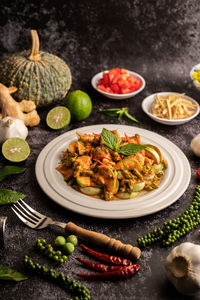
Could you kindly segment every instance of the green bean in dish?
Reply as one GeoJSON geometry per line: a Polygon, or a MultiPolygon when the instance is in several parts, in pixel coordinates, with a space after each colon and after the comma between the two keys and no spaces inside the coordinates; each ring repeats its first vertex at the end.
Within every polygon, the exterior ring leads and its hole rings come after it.
{"type": "Polygon", "coordinates": [[[56,169],[63,175],[65,181],[73,188],[84,194],[109,201],[114,200],[130,199],[142,194],[144,191],[148,192],[158,188],[167,167],[167,161],[163,159],[163,156],[159,148],[154,145],[148,144],[142,144],[139,133],[129,137],[125,132],[125,136],[121,137],[117,131],[111,131],[104,128],[100,134],[84,134],[77,132],[77,141],[70,143],[67,150],[63,152],[61,161],[56,169]]]}

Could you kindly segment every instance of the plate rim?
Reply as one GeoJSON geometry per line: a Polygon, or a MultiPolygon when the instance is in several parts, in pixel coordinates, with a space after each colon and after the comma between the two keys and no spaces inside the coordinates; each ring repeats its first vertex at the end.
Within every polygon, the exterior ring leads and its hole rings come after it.
{"type": "Polygon", "coordinates": [[[88,216],[97,218],[110,219],[120,219],[135,218],[155,213],[169,206],[175,202],[180,198],[187,188],[191,179],[191,168],[188,159],[180,148],[166,138],[155,132],[140,128],[132,126],[117,124],[99,124],[97,125],[85,126],[81,128],[77,128],[64,133],[58,136],[52,140],[42,149],[37,158],[35,166],[35,172],[37,181],[39,185],[46,195],[52,200],[65,208],[80,214],[88,216]],[[183,186],[179,192],[175,191],[175,198],[160,206],[152,211],[145,213],[132,213],[134,212],[126,213],[130,209],[122,210],[124,214],[120,214],[120,211],[118,210],[113,214],[108,211],[106,215],[102,215],[102,210],[96,210],[89,208],[80,209],[81,205],[74,204],[72,208],[67,199],[60,198],[59,194],[52,190],[52,187],[48,183],[45,177],[44,170],[43,171],[45,159],[43,158],[47,155],[48,149],[50,149],[60,140],[66,137],[66,140],[68,135],[73,135],[76,131],[80,131],[89,130],[93,131],[98,128],[98,130],[104,127],[111,128],[115,127],[122,130],[126,130],[127,126],[131,130],[136,131],[140,131],[145,134],[152,134],[158,138],[162,137],[162,139],[166,140],[171,145],[179,152],[184,159],[184,169],[187,164],[187,175],[188,176],[184,177],[186,181],[183,186]],[[42,167],[42,173],[41,170],[41,165],[42,167]]]}

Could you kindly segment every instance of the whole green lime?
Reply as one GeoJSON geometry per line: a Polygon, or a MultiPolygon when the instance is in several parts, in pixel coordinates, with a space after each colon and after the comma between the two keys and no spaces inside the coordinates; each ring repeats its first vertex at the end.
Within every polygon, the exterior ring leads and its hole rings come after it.
{"type": "Polygon", "coordinates": [[[80,121],[86,119],[91,114],[92,108],[92,102],[88,94],[80,90],[76,90],[69,93],[66,97],[64,101],[65,106],[68,108],[71,114],[71,116],[72,120],[76,121],[80,121]]]}

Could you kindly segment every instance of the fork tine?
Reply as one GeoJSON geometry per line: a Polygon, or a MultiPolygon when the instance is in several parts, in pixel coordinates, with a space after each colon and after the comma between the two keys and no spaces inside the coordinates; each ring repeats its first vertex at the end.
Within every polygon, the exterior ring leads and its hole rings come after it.
{"type": "Polygon", "coordinates": [[[12,205],[17,208],[21,213],[26,212],[25,216],[32,218],[33,220],[38,222],[41,218],[36,216],[37,215],[30,213],[24,206],[23,207],[19,201],[17,202],[15,203],[17,204],[12,205]],[[22,209],[22,210],[17,207],[18,204],[22,209]]]}
{"type": "Polygon", "coordinates": [[[26,203],[21,199],[17,202],[18,204],[20,200],[20,202],[25,206],[26,206],[26,208],[36,216],[40,218],[42,218],[46,216],[39,213],[39,212],[33,209],[26,203]]]}
{"type": "Polygon", "coordinates": [[[38,220],[30,215],[28,215],[21,210],[16,204],[13,204],[13,206],[17,211],[20,215],[24,216],[25,219],[33,223],[34,224],[35,224],[40,220],[38,220]]]}
{"type": "Polygon", "coordinates": [[[20,220],[28,226],[32,228],[36,227],[35,226],[34,224],[28,221],[22,216],[12,207],[11,208],[14,212],[19,218],[20,220]]]}

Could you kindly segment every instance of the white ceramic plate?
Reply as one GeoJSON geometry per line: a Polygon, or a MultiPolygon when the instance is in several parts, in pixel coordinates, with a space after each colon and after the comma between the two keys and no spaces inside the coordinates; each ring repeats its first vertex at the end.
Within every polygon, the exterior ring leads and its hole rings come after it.
{"type": "Polygon", "coordinates": [[[190,101],[197,105],[197,108],[195,113],[191,116],[187,118],[183,119],[175,120],[171,120],[155,116],[151,113],[150,112],[150,108],[154,100],[156,95],[164,96],[167,95],[177,95],[181,93],[169,92],[162,92],[160,93],[156,93],[149,96],[144,99],[142,103],[142,108],[145,113],[151,118],[155,121],[163,124],[172,126],[173,125],[180,125],[190,121],[198,115],[200,110],[198,102],[196,101],[192,98],[186,95],[185,95],[182,97],[190,101]]]}
{"type": "Polygon", "coordinates": [[[46,145],[37,158],[36,167],[36,175],[38,183],[46,194],[54,201],[58,204],[68,209],[81,214],[94,217],[117,219],[138,217],[154,213],[165,208],[175,202],[186,190],[190,181],[191,175],[191,171],[189,163],[183,152],[175,145],[167,139],[153,132],[135,127],[129,126],[104,124],[100,125],[89,126],[67,132],[59,136],[46,145]],[[56,169],[62,155],[62,151],[65,151],[70,143],[76,140],[76,131],[83,133],[101,133],[103,128],[117,131],[123,137],[125,132],[128,135],[140,134],[142,143],[147,144],[153,144],[161,149],[164,157],[167,161],[169,166],[165,173],[164,177],[160,184],[159,188],[139,197],[130,200],[106,201],[90,197],[76,191],[66,184],[61,174],[56,169]]]}
{"type": "Polygon", "coordinates": [[[137,73],[128,70],[129,74],[134,76],[142,81],[142,84],[140,88],[134,92],[125,94],[114,94],[106,92],[103,91],[97,88],[98,81],[103,77],[103,72],[108,72],[108,70],[101,72],[97,74],[91,79],[91,83],[94,89],[106,97],[112,99],[117,100],[121,100],[131,98],[141,92],[144,88],[146,84],[146,83],[143,77],[137,73]]]}

